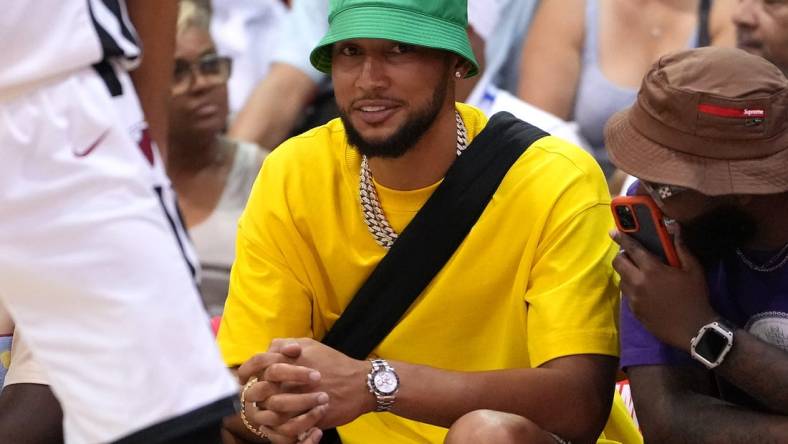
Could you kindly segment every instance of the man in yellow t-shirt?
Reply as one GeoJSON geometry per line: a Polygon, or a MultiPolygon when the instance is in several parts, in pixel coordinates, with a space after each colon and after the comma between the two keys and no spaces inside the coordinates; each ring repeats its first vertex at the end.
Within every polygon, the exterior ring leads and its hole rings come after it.
{"type": "Polygon", "coordinates": [[[281,443],[318,443],[324,429],[337,426],[343,443],[590,442],[601,435],[600,442],[641,442],[621,402],[611,404],[618,351],[618,291],[611,265],[616,249],[607,234],[612,225],[604,176],[591,157],[580,149],[552,136],[536,141],[512,166],[479,219],[458,249],[367,361],[353,359],[320,343],[392,244],[437,187],[458,154],[485,128],[487,120],[478,109],[454,102],[455,81],[479,71],[465,33],[465,0],[412,1],[332,0],[329,30],[310,59],[317,68],[331,73],[342,118],[287,141],[266,159],[239,225],[236,258],[218,341],[227,365],[238,367],[244,410],[227,428],[240,440],[281,443]]]}

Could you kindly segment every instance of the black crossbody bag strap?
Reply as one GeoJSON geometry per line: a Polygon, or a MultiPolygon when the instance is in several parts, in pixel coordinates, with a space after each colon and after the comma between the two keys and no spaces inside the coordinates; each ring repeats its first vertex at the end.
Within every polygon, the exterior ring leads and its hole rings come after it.
{"type": "MultiPolygon", "coordinates": [[[[549,134],[534,126],[517,119],[509,113],[498,113],[492,117],[482,132],[477,135],[462,155],[452,164],[443,180],[358,291],[343,313],[323,339],[323,343],[355,359],[365,359],[390,332],[417,298],[442,268],[470,231],[484,210],[509,169],[530,145],[549,134]]],[[[335,429],[326,431],[322,442],[331,443],[340,442],[335,429]]]]}

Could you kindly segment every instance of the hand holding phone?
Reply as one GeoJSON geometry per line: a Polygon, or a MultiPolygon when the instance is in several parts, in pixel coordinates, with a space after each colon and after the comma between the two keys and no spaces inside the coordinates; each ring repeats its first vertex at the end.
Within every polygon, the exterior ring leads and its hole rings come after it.
{"type": "Polygon", "coordinates": [[[673,240],[664,223],[664,216],[659,208],[649,196],[636,195],[634,196],[619,196],[614,198],[611,203],[611,207],[616,225],[619,231],[627,234],[637,240],[642,246],[655,255],[665,264],[675,267],[680,267],[680,262],[674,246],[673,240]]]}

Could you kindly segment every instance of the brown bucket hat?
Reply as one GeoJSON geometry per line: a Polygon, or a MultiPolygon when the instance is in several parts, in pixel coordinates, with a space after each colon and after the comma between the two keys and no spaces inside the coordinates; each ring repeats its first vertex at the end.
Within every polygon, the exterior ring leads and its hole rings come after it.
{"type": "Polygon", "coordinates": [[[788,82],[779,69],[764,59],[737,49],[723,48],[701,48],[663,56],[645,76],[635,104],[611,117],[605,128],[606,145],[612,162],[625,172],[644,180],[686,187],[708,195],[741,194],[775,194],[788,191],[788,82]]]}

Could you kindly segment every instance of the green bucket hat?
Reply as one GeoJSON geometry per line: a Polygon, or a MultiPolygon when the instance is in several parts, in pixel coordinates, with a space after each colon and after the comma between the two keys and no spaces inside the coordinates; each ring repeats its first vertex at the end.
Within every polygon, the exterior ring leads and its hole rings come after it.
{"type": "Polygon", "coordinates": [[[335,42],[358,38],[373,38],[390,40],[420,46],[450,51],[466,59],[472,65],[466,77],[472,77],[478,73],[479,68],[466,33],[467,23],[467,0],[330,0],[329,30],[310,55],[311,64],[321,72],[331,73],[331,47],[335,42]]]}

